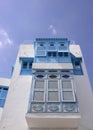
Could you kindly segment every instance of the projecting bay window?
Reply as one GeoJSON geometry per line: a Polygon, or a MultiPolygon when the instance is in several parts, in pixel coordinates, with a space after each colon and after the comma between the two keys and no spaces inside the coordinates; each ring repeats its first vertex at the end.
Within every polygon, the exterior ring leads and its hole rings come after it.
{"type": "Polygon", "coordinates": [[[77,102],[75,96],[75,91],[74,89],[73,80],[71,76],[66,74],[48,74],[38,73],[40,74],[36,74],[33,78],[32,88],[31,95],[31,107],[30,111],[33,112],[47,112],[51,113],[58,112],[56,113],[65,112],[78,112],[77,102]]]}

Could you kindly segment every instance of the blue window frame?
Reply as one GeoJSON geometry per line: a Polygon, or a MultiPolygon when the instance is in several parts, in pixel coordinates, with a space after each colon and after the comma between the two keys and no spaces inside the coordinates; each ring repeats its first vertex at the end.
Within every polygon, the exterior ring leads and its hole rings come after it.
{"type": "Polygon", "coordinates": [[[64,56],[63,55],[63,52],[59,52],[58,55],[60,57],[64,56]]]}
{"type": "Polygon", "coordinates": [[[21,70],[20,74],[23,75],[31,75],[32,73],[32,67],[33,59],[22,59],[21,70]]]}
{"type": "Polygon", "coordinates": [[[75,75],[83,75],[83,69],[82,71],[81,61],[79,60],[77,60],[73,62],[74,70],[73,70],[75,75]]]}
{"type": "Polygon", "coordinates": [[[60,62],[65,63],[71,62],[71,58],[69,50],[69,42],[67,38],[63,39],[62,37],[62,39],[58,38],[59,39],[55,38],[46,38],[48,39],[42,38],[38,38],[40,39],[36,39],[35,44],[35,62],[42,62],[40,63],[44,62],[48,62],[52,63],[57,62],[62,63],[60,62]]]}
{"type": "Polygon", "coordinates": [[[0,86],[0,107],[4,107],[5,102],[8,91],[8,87],[0,86]]]}
{"type": "Polygon", "coordinates": [[[68,57],[69,55],[69,53],[67,52],[58,52],[58,56],[60,57],[65,56],[63,57],[68,57]]]}

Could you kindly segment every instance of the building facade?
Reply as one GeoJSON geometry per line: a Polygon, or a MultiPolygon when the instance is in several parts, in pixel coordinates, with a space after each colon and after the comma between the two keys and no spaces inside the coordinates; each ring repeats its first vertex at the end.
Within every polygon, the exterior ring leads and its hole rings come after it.
{"type": "Polygon", "coordinates": [[[93,97],[88,77],[85,65],[83,56],[79,45],[74,44],[70,44],[70,41],[66,38],[37,38],[33,44],[21,44],[16,61],[12,76],[9,87],[7,98],[0,123],[0,130],[27,130],[31,129],[31,130],[35,129],[36,130],[40,129],[44,130],[48,129],[53,130],[51,129],[66,130],[93,130],[93,123],[92,125],[93,117],[93,97]]]}

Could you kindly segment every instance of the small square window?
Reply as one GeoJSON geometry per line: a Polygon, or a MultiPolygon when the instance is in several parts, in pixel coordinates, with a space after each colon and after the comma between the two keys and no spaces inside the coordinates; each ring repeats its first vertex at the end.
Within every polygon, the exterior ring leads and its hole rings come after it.
{"type": "Polygon", "coordinates": [[[64,52],[64,57],[68,57],[68,52],[64,52]]]}
{"type": "Polygon", "coordinates": [[[56,57],[56,52],[53,52],[53,56],[56,57]]]}
{"type": "Polygon", "coordinates": [[[48,52],[48,56],[51,56],[56,57],[57,53],[56,55],[56,52],[48,52]]]}
{"type": "Polygon", "coordinates": [[[59,52],[58,54],[60,57],[63,56],[63,52],[59,52]]]}

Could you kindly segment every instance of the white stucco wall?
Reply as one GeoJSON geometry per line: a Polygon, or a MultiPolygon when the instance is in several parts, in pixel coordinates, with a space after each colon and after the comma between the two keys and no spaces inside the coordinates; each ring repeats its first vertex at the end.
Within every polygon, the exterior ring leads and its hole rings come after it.
{"type": "Polygon", "coordinates": [[[85,68],[84,60],[82,65],[83,67],[84,76],[75,76],[75,79],[77,91],[79,106],[81,116],[80,127],[79,125],[79,130],[93,130],[93,95],[89,80],[87,73],[86,66],[85,68]]]}
{"type": "MultiPolygon", "coordinates": [[[[0,122],[0,130],[29,130],[25,119],[25,115],[27,111],[27,109],[29,97],[31,85],[32,77],[30,76],[25,75],[25,76],[20,75],[19,76],[21,67],[21,63],[19,59],[19,58],[25,51],[25,55],[27,54],[28,57],[31,57],[31,52],[29,48],[32,48],[31,45],[21,45],[17,58],[14,70],[10,85],[9,94],[8,93],[6,104],[3,112],[2,119],[0,122]]],[[[90,86],[89,81],[87,74],[85,65],[84,64],[84,60],[82,63],[84,74],[83,76],[75,76],[76,87],[77,91],[79,105],[81,116],[81,118],[80,125],[78,130],[93,130],[93,97],[90,86]]],[[[61,129],[60,129],[58,130],[63,130],[61,129]]],[[[51,130],[53,130],[52,128],[51,130]]],[[[68,130],[70,130],[69,128],[68,130]]]]}

